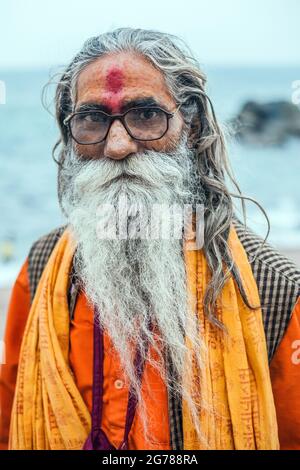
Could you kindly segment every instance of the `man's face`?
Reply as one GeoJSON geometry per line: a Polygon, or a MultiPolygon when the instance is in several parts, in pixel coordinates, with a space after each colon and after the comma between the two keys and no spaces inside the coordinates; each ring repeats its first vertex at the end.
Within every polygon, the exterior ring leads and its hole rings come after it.
{"type": "MultiPolygon", "coordinates": [[[[162,73],[143,57],[128,51],[115,54],[109,54],[98,59],[83,70],[78,77],[76,102],[75,111],[80,111],[82,106],[88,104],[100,105],[102,110],[110,114],[120,114],[133,107],[140,105],[146,106],[150,105],[158,106],[170,113],[175,111],[177,105],[168,90],[162,73]]],[[[141,153],[146,150],[165,151],[173,150],[180,139],[184,124],[181,116],[178,111],[169,121],[169,128],[166,134],[158,140],[152,141],[138,141],[130,137],[120,120],[115,120],[112,125],[105,141],[94,145],[81,145],[74,142],[74,149],[76,153],[88,158],[98,158],[105,157],[117,160],[121,160],[132,154],[141,153]]]]}

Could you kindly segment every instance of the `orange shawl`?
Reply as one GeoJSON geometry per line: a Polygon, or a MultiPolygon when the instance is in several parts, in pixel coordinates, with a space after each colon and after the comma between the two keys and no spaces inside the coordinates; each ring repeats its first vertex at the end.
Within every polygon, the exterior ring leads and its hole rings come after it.
{"type": "MultiPolygon", "coordinates": [[[[226,326],[227,334],[221,332],[208,321],[203,312],[203,295],[210,276],[203,250],[191,250],[185,249],[185,253],[191,309],[198,317],[200,332],[203,336],[206,347],[203,369],[198,370],[194,364],[192,378],[186,378],[186,387],[191,387],[198,404],[201,400],[205,405],[199,411],[201,430],[206,442],[202,442],[198,439],[185,402],[183,402],[183,421],[184,449],[229,449],[246,450],[279,449],[278,433],[275,408],[270,378],[265,337],[261,309],[252,310],[246,306],[232,277],[228,280],[217,303],[217,317],[226,326]]],[[[231,227],[228,243],[240,273],[246,295],[252,307],[260,305],[260,301],[256,283],[244,249],[233,227],[231,227]]],[[[187,248],[193,241],[186,243],[187,248]]]]}

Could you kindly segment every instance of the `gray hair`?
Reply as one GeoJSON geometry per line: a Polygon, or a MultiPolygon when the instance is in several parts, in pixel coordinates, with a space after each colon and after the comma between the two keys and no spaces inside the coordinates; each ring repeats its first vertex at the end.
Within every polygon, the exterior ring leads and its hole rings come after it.
{"type": "Polygon", "coordinates": [[[166,84],[176,103],[181,105],[181,113],[185,123],[189,128],[201,183],[205,191],[204,242],[203,248],[212,276],[204,296],[204,312],[215,325],[222,326],[215,314],[216,301],[228,278],[233,274],[245,304],[251,308],[259,308],[249,304],[238,269],[233,260],[228,243],[228,235],[234,214],[232,196],[238,197],[242,202],[244,217],[245,213],[244,199],[250,199],[242,195],[229,164],[224,133],[217,121],[211,101],[205,92],[206,76],[201,70],[198,63],[185,43],[176,36],[152,30],[120,28],[113,31],[92,37],[85,42],[81,50],[76,54],[59,79],[55,94],[56,117],[60,132],[60,137],[53,149],[53,157],[59,166],[58,177],[58,195],[60,203],[64,182],[60,174],[60,169],[68,155],[70,144],[70,136],[63,121],[73,110],[75,102],[77,77],[84,68],[105,54],[129,51],[140,54],[148,59],[164,76],[166,84]],[[225,180],[228,176],[238,193],[233,195],[227,187],[225,180]],[[55,159],[55,151],[59,149],[58,160],[55,159]]]}

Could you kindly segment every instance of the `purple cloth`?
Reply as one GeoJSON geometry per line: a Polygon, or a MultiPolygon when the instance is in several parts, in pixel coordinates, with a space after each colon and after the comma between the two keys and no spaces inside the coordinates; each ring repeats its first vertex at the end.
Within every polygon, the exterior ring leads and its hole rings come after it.
{"type": "MultiPolygon", "coordinates": [[[[93,364],[93,391],[92,414],[92,429],[83,447],[83,450],[128,450],[128,438],[136,411],[137,401],[131,389],[129,391],[129,397],[127,409],[125,429],[123,441],[118,448],[114,447],[110,442],[105,433],[101,428],[103,400],[103,383],[104,379],[103,374],[104,349],[103,332],[99,320],[98,310],[95,307],[94,318],[94,341],[93,364]]],[[[137,348],[135,359],[135,365],[139,381],[141,381],[144,365],[143,361],[141,360],[140,349],[137,348]]]]}

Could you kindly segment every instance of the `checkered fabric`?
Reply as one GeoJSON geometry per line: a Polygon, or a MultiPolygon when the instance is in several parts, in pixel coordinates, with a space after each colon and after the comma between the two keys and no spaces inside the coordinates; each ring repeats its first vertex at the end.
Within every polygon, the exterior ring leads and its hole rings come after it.
{"type": "Polygon", "coordinates": [[[67,226],[62,226],[55,229],[49,233],[43,236],[33,243],[28,255],[28,273],[30,286],[30,290],[31,302],[32,302],[41,276],[44,268],[49,258],[56,243],[60,237],[66,227],[67,226]]]}
{"type": "Polygon", "coordinates": [[[238,236],[247,254],[258,288],[261,304],[268,351],[269,362],[271,360],[286,330],[294,306],[300,294],[300,271],[295,264],[280,253],[267,243],[261,249],[262,239],[246,228],[238,219],[234,219],[234,222],[238,236]]]}
{"type": "MultiPolygon", "coordinates": [[[[236,216],[233,221],[238,236],[245,250],[253,272],[257,285],[261,303],[269,360],[271,360],[285,332],[290,319],[293,308],[300,294],[300,271],[293,262],[288,259],[268,244],[262,246],[262,239],[245,226],[236,216]]],[[[42,237],[33,244],[28,256],[29,265],[28,269],[30,284],[31,300],[32,300],[44,268],[57,241],[66,227],[62,226],[42,237]]],[[[171,446],[173,450],[181,450],[183,446],[181,397],[175,396],[169,392],[169,417],[171,446]]],[[[72,318],[79,288],[79,284],[72,268],[68,293],[70,316],[72,318]]],[[[170,377],[174,376],[174,368],[167,354],[167,369],[170,377]]]]}

